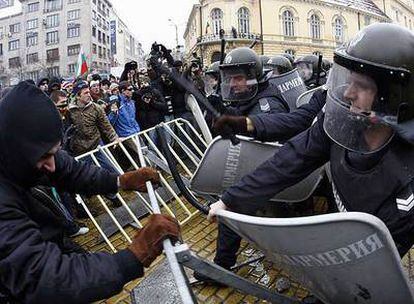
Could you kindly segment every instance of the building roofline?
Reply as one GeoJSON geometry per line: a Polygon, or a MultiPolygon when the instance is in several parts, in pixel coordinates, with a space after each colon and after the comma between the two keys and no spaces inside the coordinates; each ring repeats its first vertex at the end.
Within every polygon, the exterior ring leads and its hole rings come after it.
{"type": "Polygon", "coordinates": [[[184,33],[183,38],[185,38],[188,34],[191,25],[190,21],[194,16],[196,12],[196,10],[200,8],[202,6],[199,4],[194,4],[190,13],[189,17],[188,17],[186,25],[186,29],[184,33]]]}

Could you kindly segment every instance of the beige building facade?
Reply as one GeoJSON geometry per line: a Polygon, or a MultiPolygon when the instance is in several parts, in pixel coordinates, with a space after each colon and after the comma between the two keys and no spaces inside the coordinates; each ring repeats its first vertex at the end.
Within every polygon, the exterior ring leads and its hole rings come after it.
{"type": "Polygon", "coordinates": [[[200,0],[199,4],[194,5],[189,17],[184,37],[186,44],[187,53],[197,52],[205,65],[218,60],[220,56],[220,29],[227,40],[226,53],[232,49],[241,46],[249,46],[256,40],[255,50],[260,54],[273,55],[288,52],[297,57],[312,53],[321,54],[326,58],[331,59],[336,48],[356,34],[359,30],[368,25],[377,22],[394,22],[411,29],[414,25],[413,0],[400,1],[396,0],[329,0],[325,1],[319,0],[200,0]]]}

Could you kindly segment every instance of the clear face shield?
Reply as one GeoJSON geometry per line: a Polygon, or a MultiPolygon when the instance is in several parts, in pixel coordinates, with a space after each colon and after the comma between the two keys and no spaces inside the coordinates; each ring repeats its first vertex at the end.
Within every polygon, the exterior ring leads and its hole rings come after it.
{"type": "Polygon", "coordinates": [[[257,95],[258,89],[258,82],[255,74],[254,65],[250,64],[240,66],[230,66],[221,68],[221,91],[223,100],[233,102],[240,102],[249,101],[257,95]]]}
{"type": "Polygon", "coordinates": [[[215,93],[217,88],[218,82],[217,76],[216,76],[213,74],[205,74],[203,78],[204,83],[205,87],[204,87],[206,95],[207,96],[209,96],[215,93]]]}
{"type": "Polygon", "coordinates": [[[304,62],[300,62],[296,64],[296,67],[300,76],[304,82],[308,81],[312,78],[313,74],[313,65],[310,63],[304,62]]]}
{"type": "Polygon", "coordinates": [[[356,72],[343,67],[336,63],[331,70],[327,84],[328,90],[325,112],[324,128],[329,137],[338,144],[349,150],[365,154],[377,152],[390,142],[394,134],[392,125],[397,124],[398,116],[397,110],[391,105],[399,103],[402,99],[403,84],[380,78],[375,79],[369,75],[356,72]]]}

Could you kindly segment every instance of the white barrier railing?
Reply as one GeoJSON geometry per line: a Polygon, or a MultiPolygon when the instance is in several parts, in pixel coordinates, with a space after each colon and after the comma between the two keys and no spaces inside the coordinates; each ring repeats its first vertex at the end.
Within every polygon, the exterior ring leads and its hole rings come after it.
{"type": "MultiPolygon", "coordinates": [[[[142,163],[136,155],[131,155],[130,145],[127,144],[129,140],[137,149],[141,149],[145,163],[152,165],[159,165],[164,164],[164,168],[160,174],[160,181],[161,185],[172,197],[168,202],[155,190],[155,198],[161,207],[166,213],[177,218],[181,226],[189,221],[198,211],[191,211],[177,191],[173,189],[169,181],[172,181],[165,158],[162,154],[152,136],[155,131],[154,127],[121,140],[104,146],[100,146],[94,150],[79,156],[75,158],[80,161],[90,158],[96,166],[102,166],[95,154],[101,153],[119,174],[123,174],[124,170],[119,162],[119,157],[125,157],[133,169],[139,169],[142,163]],[[180,220],[176,216],[178,210],[172,210],[176,204],[182,210],[181,214],[185,217],[180,216],[180,220]],[[119,145],[118,154],[115,156],[112,149],[119,145]],[[157,164],[154,161],[154,156],[158,160],[157,164]],[[146,142],[147,146],[143,146],[146,142]]],[[[176,119],[164,124],[166,132],[170,138],[169,148],[180,167],[179,169],[183,176],[189,179],[192,177],[203,154],[203,150],[207,147],[207,142],[189,122],[183,119],[176,119]]],[[[103,239],[108,245],[113,252],[117,252],[117,248],[110,240],[90,210],[87,203],[83,197],[77,194],[76,201],[81,205],[103,239]]],[[[97,200],[118,230],[127,241],[131,244],[131,239],[105,200],[101,195],[96,195],[97,200]]],[[[142,227],[142,224],[138,217],[127,203],[127,199],[123,193],[118,193],[115,195],[132,220],[138,227],[142,227]]],[[[138,190],[134,192],[150,214],[154,212],[150,199],[149,201],[138,190]]]]}

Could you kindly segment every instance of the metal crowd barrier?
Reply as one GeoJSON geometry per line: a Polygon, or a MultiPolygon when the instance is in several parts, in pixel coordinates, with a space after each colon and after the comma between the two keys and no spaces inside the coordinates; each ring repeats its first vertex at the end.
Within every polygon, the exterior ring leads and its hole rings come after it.
{"type": "MultiPolygon", "coordinates": [[[[101,167],[96,154],[100,153],[106,157],[119,174],[123,174],[124,170],[118,160],[120,155],[114,155],[112,148],[119,146],[122,156],[127,158],[130,164],[135,170],[145,165],[145,164],[161,166],[160,178],[161,186],[172,195],[172,202],[165,201],[156,190],[152,193],[148,193],[149,200],[145,198],[143,194],[139,192],[135,192],[141,202],[142,202],[149,213],[156,213],[159,211],[154,209],[154,203],[158,204],[171,216],[176,217],[177,210],[172,206],[178,205],[185,216],[181,219],[177,219],[181,225],[185,224],[199,212],[197,210],[191,211],[177,191],[175,191],[168,181],[173,181],[170,176],[167,162],[157,145],[152,136],[155,132],[155,127],[154,127],[121,140],[104,146],[100,146],[96,149],[77,157],[76,160],[81,161],[90,157],[95,165],[101,167]],[[131,141],[136,148],[141,159],[134,158],[127,148],[126,141],[131,141]],[[155,202],[151,202],[152,194],[155,202]]],[[[193,175],[203,155],[203,152],[207,146],[207,142],[191,124],[186,120],[180,118],[161,124],[169,137],[169,149],[179,165],[179,170],[185,178],[190,179],[193,175]]],[[[108,245],[113,252],[117,252],[117,248],[110,240],[110,236],[107,236],[88,206],[87,202],[81,195],[77,194],[76,201],[81,205],[103,239],[108,245]]],[[[98,201],[123,237],[131,244],[131,239],[104,199],[102,195],[95,195],[98,201]]],[[[118,192],[116,196],[132,220],[138,227],[142,227],[142,223],[137,216],[128,205],[124,194],[118,192]]]]}

